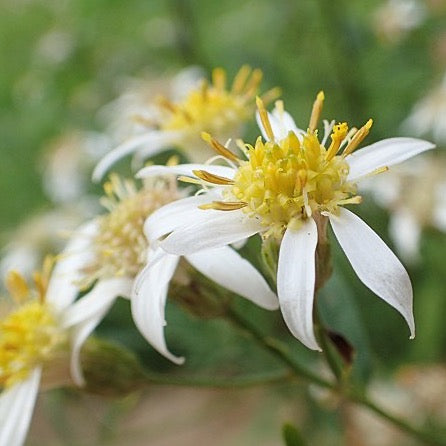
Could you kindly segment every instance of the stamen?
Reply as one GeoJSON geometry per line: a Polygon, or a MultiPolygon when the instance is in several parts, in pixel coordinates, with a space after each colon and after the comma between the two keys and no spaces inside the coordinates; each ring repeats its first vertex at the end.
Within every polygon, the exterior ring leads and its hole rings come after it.
{"type": "Polygon", "coordinates": [[[28,298],[30,291],[28,286],[23,276],[16,271],[11,271],[6,275],[5,285],[9,293],[16,303],[20,303],[24,301],[28,298]]]}
{"type": "Polygon", "coordinates": [[[215,68],[212,73],[212,80],[215,87],[220,90],[224,90],[226,87],[226,72],[221,68],[215,68]]]}
{"type": "Polygon", "coordinates": [[[235,154],[213,138],[212,138],[210,134],[202,131],[201,135],[202,139],[210,145],[215,150],[224,157],[236,162],[239,162],[240,160],[235,154]]]}
{"type": "Polygon", "coordinates": [[[251,67],[247,65],[243,65],[238,72],[235,77],[232,86],[232,92],[235,93],[240,93],[243,89],[248,78],[251,72],[251,67]]]}
{"type": "Polygon", "coordinates": [[[350,142],[343,151],[342,156],[345,157],[353,152],[365,138],[368,134],[373,124],[373,120],[369,119],[365,125],[356,133],[350,142]]]}
{"type": "Polygon", "coordinates": [[[193,173],[199,178],[205,181],[213,184],[224,185],[233,185],[234,181],[230,179],[201,170],[194,170],[193,173]]]}
{"type": "Polygon", "coordinates": [[[163,96],[161,96],[157,98],[157,102],[160,106],[164,108],[170,112],[174,114],[177,113],[177,109],[178,110],[174,103],[169,100],[163,96]]]}
{"type": "Polygon", "coordinates": [[[179,181],[186,183],[188,183],[197,185],[201,185],[202,184],[201,181],[195,178],[193,178],[185,176],[180,176],[176,179],[179,181]]]}
{"type": "Polygon", "coordinates": [[[360,204],[362,201],[362,196],[354,196],[347,199],[340,200],[336,203],[339,205],[354,204],[360,204]]]}
{"type": "Polygon", "coordinates": [[[282,92],[281,88],[277,87],[275,87],[271,89],[264,93],[260,96],[264,104],[268,104],[272,102],[276,99],[281,96],[282,92]]]}
{"type": "Polygon", "coordinates": [[[308,133],[313,133],[316,129],[319,121],[323,106],[323,104],[325,97],[323,91],[320,91],[317,95],[317,97],[313,105],[310,120],[308,133]]]}
{"type": "Polygon", "coordinates": [[[245,95],[249,97],[251,97],[255,95],[261,81],[263,77],[263,72],[259,69],[255,69],[252,73],[250,78],[247,83],[245,87],[245,95]]]}
{"type": "Polygon", "coordinates": [[[259,114],[262,124],[269,139],[273,141],[274,139],[274,134],[272,130],[271,124],[269,120],[268,114],[260,97],[256,97],[256,102],[259,114]]]}
{"type": "Polygon", "coordinates": [[[224,211],[232,211],[237,210],[243,208],[247,206],[247,202],[231,202],[217,201],[213,201],[213,202],[206,204],[204,204],[197,207],[203,210],[211,210],[209,209],[224,211]]]}
{"type": "Polygon", "coordinates": [[[331,136],[332,142],[328,149],[326,154],[326,158],[329,162],[338,152],[342,141],[343,141],[347,134],[348,130],[348,126],[346,122],[333,126],[333,132],[331,136]]]}

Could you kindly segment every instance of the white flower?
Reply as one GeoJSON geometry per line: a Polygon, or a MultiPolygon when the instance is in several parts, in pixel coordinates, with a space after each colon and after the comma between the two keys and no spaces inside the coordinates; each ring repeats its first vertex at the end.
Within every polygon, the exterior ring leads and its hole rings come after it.
{"type": "MultiPolygon", "coordinates": [[[[137,134],[132,136],[110,152],[99,162],[93,174],[93,179],[98,182],[114,163],[125,156],[134,153],[137,162],[174,146],[182,151],[193,161],[204,162],[209,156],[209,151],[199,137],[202,130],[210,131],[226,141],[229,135],[239,136],[242,124],[251,116],[254,106],[254,98],[257,92],[263,73],[259,70],[252,70],[247,66],[243,66],[235,77],[231,87],[227,88],[225,71],[220,68],[214,69],[211,84],[204,78],[180,100],[161,97],[156,101],[148,106],[145,115],[137,114],[136,118],[142,127],[137,134]]],[[[273,89],[265,94],[265,98],[277,97],[277,90],[273,89]]]]}
{"type": "Polygon", "coordinates": [[[444,232],[446,231],[446,165],[443,157],[426,155],[409,161],[403,165],[397,167],[387,174],[374,179],[376,181],[367,180],[360,187],[370,192],[379,204],[390,212],[389,232],[397,250],[407,261],[416,262],[419,258],[419,246],[422,230],[426,227],[432,227],[444,232]]]}
{"type": "MultiPolygon", "coordinates": [[[[7,280],[7,285],[14,302],[14,307],[0,321],[0,385],[3,389],[0,394],[0,446],[19,446],[24,443],[31,419],[42,376],[45,378],[46,367],[51,368],[51,360],[56,359],[59,355],[84,341],[83,332],[90,323],[88,319],[78,315],[78,325],[68,328],[64,322],[64,319],[78,293],[78,289],[69,284],[74,275],[67,273],[76,269],[83,261],[85,246],[83,241],[75,240],[66,249],[72,255],[58,262],[50,277],[51,268],[49,260],[45,262],[43,274],[38,273],[34,274],[35,290],[29,288],[23,276],[15,272],[10,273],[7,280]]],[[[81,369],[76,357],[72,362],[72,378],[76,383],[76,373],[81,369]]]]}
{"type": "Polygon", "coordinates": [[[373,21],[374,29],[378,36],[391,43],[397,43],[412,30],[420,26],[425,19],[426,15],[426,9],[424,4],[417,0],[387,0],[378,7],[373,16],[373,21]]]}
{"type": "Polygon", "coordinates": [[[219,153],[227,158],[232,167],[201,165],[182,165],[171,167],[149,166],[139,172],[138,177],[146,177],[163,171],[191,177],[198,177],[205,187],[201,195],[177,201],[155,212],[146,223],[146,234],[154,247],[158,241],[158,247],[170,254],[190,256],[203,250],[219,248],[245,239],[255,234],[261,234],[263,238],[275,237],[280,245],[277,280],[278,296],[283,316],[291,332],[309,348],[319,349],[313,330],[313,305],[315,281],[315,252],[318,240],[316,221],[329,220],[334,233],[360,280],[377,295],[400,312],[408,323],[412,337],[415,333],[412,309],[412,287],[404,267],[376,233],[354,214],[342,206],[346,204],[357,204],[362,200],[356,193],[356,183],[368,175],[385,171],[388,167],[434,147],[430,142],[409,138],[392,138],[378,142],[354,152],[369,131],[372,121],[368,121],[360,130],[348,131],[347,123],[337,124],[325,122],[326,132],[321,145],[316,130],[324,97],[321,91],[314,104],[308,131],[298,129],[280,101],[272,114],[268,114],[259,100],[259,119],[266,143],[259,137],[254,146],[245,145],[247,161],[240,160],[226,148],[208,135],[203,135],[219,153]],[[326,149],[325,144],[331,131],[331,143],[326,149]]]}
{"type": "Polygon", "coordinates": [[[46,195],[55,203],[59,203],[63,204],[75,202],[85,194],[89,185],[92,168],[105,153],[110,143],[107,137],[99,133],[93,132],[68,132],[55,140],[48,146],[44,154],[43,164],[43,185],[46,195]]]}
{"type": "MultiPolygon", "coordinates": [[[[65,316],[64,321],[67,326],[79,324],[79,318],[88,318],[91,322],[81,335],[86,338],[105,315],[118,297],[123,297],[131,300],[132,313],[135,323],[148,342],[163,355],[175,362],[179,363],[183,360],[167,352],[163,334],[164,320],[164,308],[167,295],[168,284],[175,271],[179,257],[150,249],[143,230],[144,222],[150,214],[165,204],[172,202],[181,196],[176,188],[175,182],[159,180],[149,181],[139,190],[129,181],[123,182],[116,176],[112,176],[110,182],[104,185],[108,196],[102,203],[108,208],[109,213],[92,221],[79,229],[74,239],[84,240],[88,247],[85,251],[84,263],[78,267],[78,280],[72,282],[85,289],[92,285],[92,289],[75,303],[65,316]],[[152,269],[146,268],[148,260],[154,265],[152,269]],[[139,278],[135,280],[141,271],[139,278]]],[[[266,308],[278,308],[277,298],[258,271],[231,248],[226,247],[186,257],[192,266],[221,285],[253,301],[266,308]],[[239,276],[239,284],[228,283],[228,278],[236,271],[239,276]],[[227,263],[223,268],[218,259],[227,263]]],[[[76,363],[82,343],[73,346],[73,363],[76,363]]],[[[79,370],[74,370],[78,381],[83,380],[79,370]]]]}
{"type": "Polygon", "coordinates": [[[30,278],[33,271],[37,269],[45,257],[51,252],[59,252],[64,246],[66,242],[66,233],[75,229],[84,220],[97,213],[97,205],[87,201],[81,201],[74,204],[43,212],[32,216],[12,232],[7,234],[8,244],[0,250],[0,281],[3,282],[9,270],[19,270],[26,278],[30,278]]]}
{"type": "Polygon", "coordinates": [[[430,92],[422,99],[414,105],[410,114],[402,124],[403,129],[410,134],[421,136],[421,135],[432,134],[434,140],[438,143],[446,143],[446,137],[446,73],[441,84],[430,92]]]}

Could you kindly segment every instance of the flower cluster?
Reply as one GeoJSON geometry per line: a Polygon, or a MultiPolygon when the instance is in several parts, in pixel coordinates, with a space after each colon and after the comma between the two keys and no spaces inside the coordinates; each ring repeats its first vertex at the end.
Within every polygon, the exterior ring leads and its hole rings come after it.
{"type": "MultiPolygon", "coordinates": [[[[228,87],[223,69],[214,69],[211,83],[203,79],[191,82],[178,98],[160,97],[153,99],[141,113],[137,113],[138,131],[100,160],[92,175],[99,181],[117,160],[133,152],[139,162],[173,146],[192,162],[181,165],[172,157],[166,165],[147,165],[136,174],[137,180],[123,179],[114,172],[104,184],[105,195],[100,201],[106,212],[88,219],[71,233],[70,241],[56,258],[55,268],[47,259],[41,273],[34,273],[34,287],[30,288],[23,276],[14,271],[7,274],[6,285],[14,305],[0,321],[0,446],[23,444],[40,383],[56,358],[67,357],[72,381],[81,388],[86,383],[82,368],[81,347],[119,297],[129,300],[134,323],[145,339],[161,354],[179,365],[185,359],[170,352],[164,336],[166,302],[170,284],[192,283],[192,277],[212,283],[210,294],[238,295],[266,310],[280,309],[286,324],[293,335],[311,350],[322,350],[313,328],[313,308],[316,291],[328,277],[320,278],[321,262],[328,261],[319,251],[328,241],[327,229],[329,224],[358,277],[369,289],[399,312],[407,322],[412,338],[415,332],[412,304],[412,286],[405,268],[378,235],[355,214],[344,206],[361,204],[358,186],[359,181],[384,173],[392,166],[434,147],[431,143],[419,139],[400,137],[387,139],[360,148],[372,127],[371,119],[358,129],[343,122],[323,121],[324,132],[318,131],[325,95],[321,91],[314,102],[307,127],[301,130],[279,100],[270,114],[265,105],[278,96],[278,90],[274,88],[259,98],[258,93],[262,72],[243,66],[228,87]],[[259,234],[264,247],[269,244],[278,252],[274,290],[264,276],[239,250],[246,240],[259,234]],[[251,144],[240,141],[243,124],[256,116],[261,135],[251,144]],[[237,143],[231,148],[229,140],[237,143]]],[[[76,200],[78,189],[87,188],[83,183],[73,191],[58,190],[56,201],[76,200]]],[[[49,184],[65,184],[64,179],[51,175],[49,184]]]]}

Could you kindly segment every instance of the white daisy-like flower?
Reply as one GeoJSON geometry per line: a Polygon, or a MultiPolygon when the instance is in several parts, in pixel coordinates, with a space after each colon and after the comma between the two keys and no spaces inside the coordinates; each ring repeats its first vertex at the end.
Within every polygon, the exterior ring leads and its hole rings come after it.
{"type": "Polygon", "coordinates": [[[67,232],[75,230],[85,219],[97,214],[97,204],[86,200],[82,200],[67,206],[45,211],[32,216],[11,232],[4,234],[8,242],[0,251],[0,291],[1,291],[4,279],[10,270],[19,270],[25,278],[31,278],[32,272],[39,268],[46,255],[53,252],[60,252],[66,243],[66,236],[67,232]]]}
{"type": "MultiPolygon", "coordinates": [[[[29,288],[25,279],[19,273],[12,271],[7,278],[7,287],[14,302],[7,314],[0,318],[0,446],[19,446],[23,444],[31,421],[33,410],[41,381],[45,381],[47,370],[51,376],[52,361],[65,356],[72,346],[76,346],[84,340],[83,332],[91,323],[87,316],[77,314],[78,324],[68,328],[64,319],[72,304],[79,292],[70,282],[74,275],[68,273],[84,262],[85,245],[83,241],[77,240],[69,244],[66,251],[70,256],[58,262],[51,274],[52,261],[45,261],[43,271],[34,275],[35,288],[29,288]]],[[[75,383],[79,383],[75,376],[81,368],[78,362],[72,362],[72,378],[75,383]]]]}
{"type": "Polygon", "coordinates": [[[419,258],[419,246],[423,228],[432,227],[446,233],[446,164],[443,157],[426,155],[409,161],[403,165],[397,167],[387,174],[371,180],[367,180],[361,185],[361,189],[370,192],[378,204],[390,212],[389,232],[397,250],[407,261],[416,262],[419,258]]]}
{"type": "Polygon", "coordinates": [[[379,37],[391,43],[397,43],[403,39],[410,31],[420,26],[426,18],[426,8],[424,4],[418,0],[387,0],[379,6],[373,15],[373,26],[376,33],[379,37]]]}
{"type": "MultiPolygon", "coordinates": [[[[200,138],[201,131],[206,130],[225,140],[230,136],[240,136],[242,124],[251,117],[254,107],[254,99],[257,93],[262,77],[262,73],[259,69],[253,70],[247,66],[242,66],[229,89],[227,85],[226,72],[219,67],[213,70],[211,84],[204,78],[196,88],[191,89],[183,99],[176,101],[161,96],[153,105],[151,112],[147,115],[141,115],[139,121],[144,127],[145,131],[141,131],[135,136],[131,137],[107,154],[98,164],[93,174],[93,179],[98,182],[116,161],[134,152],[136,159],[140,161],[169,148],[175,147],[184,152],[192,162],[204,162],[209,156],[209,151],[200,138]]],[[[277,97],[278,89],[272,89],[263,96],[268,100],[277,97]]]]}
{"type": "MultiPolygon", "coordinates": [[[[108,213],[88,223],[79,229],[74,238],[82,240],[87,244],[85,262],[77,268],[78,279],[74,283],[84,290],[92,286],[90,291],[74,303],[64,320],[68,327],[79,323],[78,317],[88,315],[91,325],[81,334],[86,338],[105,315],[118,297],[130,299],[133,318],[137,327],[150,344],[162,354],[176,363],[180,363],[184,359],[173,356],[167,349],[163,333],[165,324],[164,313],[168,284],[176,269],[180,257],[151,249],[144,233],[144,223],[153,212],[162,206],[184,196],[177,189],[175,179],[148,179],[139,191],[133,182],[120,180],[116,175],[112,175],[110,180],[105,186],[107,197],[101,202],[109,209],[108,213]],[[155,264],[152,269],[145,268],[149,261],[155,264]]],[[[225,247],[194,255],[186,256],[186,260],[196,269],[220,285],[225,287],[268,309],[278,309],[277,298],[259,272],[232,248],[225,247]],[[239,282],[235,284],[229,281],[231,274],[239,274],[239,282]],[[227,266],[221,267],[219,262],[227,262],[227,266]]],[[[82,342],[78,342],[73,348],[73,364],[77,363],[82,342]]],[[[82,380],[81,373],[73,368],[78,380],[82,380]]]]}
{"type": "Polygon", "coordinates": [[[356,183],[366,177],[386,170],[391,166],[434,147],[432,143],[412,138],[393,138],[384,140],[355,151],[369,131],[372,124],[371,119],[359,130],[353,129],[349,131],[346,123],[325,122],[325,136],[320,143],[316,129],[325,96],[320,92],[314,104],[308,131],[298,129],[290,115],[284,111],[282,102],[278,102],[272,114],[268,114],[260,100],[258,118],[265,142],[259,137],[254,146],[245,145],[246,161],[239,158],[208,135],[203,135],[218,152],[227,159],[231,167],[202,165],[181,165],[172,167],[150,166],[140,171],[138,177],[144,177],[167,172],[197,179],[205,186],[201,195],[180,200],[158,210],[146,222],[146,234],[153,245],[170,254],[190,256],[209,249],[217,249],[245,239],[255,234],[261,234],[264,239],[274,237],[280,245],[277,279],[278,297],[284,319],[292,333],[309,348],[320,350],[313,331],[313,306],[315,283],[315,254],[318,241],[318,226],[323,227],[328,219],[334,233],[360,280],[376,294],[402,314],[414,336],[414,323],[412,311],[412,287],[406,270],[377,234],[358,217],[342,206],[360,203],[361,199],[356,193],[356,183]],[[325,146],[330,135],[331,143],[325,146]]]}
{"type": "Polygon", "coordinates": [[[435,142],[440,143],[446,143],[446,74],[445,74],[440,85],[435,88],[417,103],[413,107],[411,112],[402,124],[402,128],[409,134],[413,134],[418,136],[431,134],[435,142]]]}

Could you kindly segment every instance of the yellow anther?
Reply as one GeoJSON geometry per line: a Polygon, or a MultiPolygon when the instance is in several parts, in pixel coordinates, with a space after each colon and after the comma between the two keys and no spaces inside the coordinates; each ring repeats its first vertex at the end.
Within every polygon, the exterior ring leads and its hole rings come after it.
{"type": "Polygon", "coordinates": [[[234,181],[230,179],[201,170],[194,170],[193,172],[196,176],[202,180],[213,184],[224,185],[230,185],[234,184],[234,181]]]}
{"type": "Polygon", "coordinates": [[[10,271],[6,277],[5,284],[8,291],[12,298],[18,303],[25,301],[29,296],[30,291],[28,286],[24,278],[21,274],[16,271],[10,271]]]}
{"type": "Polygon", "coordinates": [[[231,202],[217,201],[213,201],[213,202],[206,204],[205,204],[198,206],[200,209],[205,210],[211,210],[209,209],[224,211],[231,211],[241,209],[247,206],[247,203],[243,202],[231,202]]]}
{"type": "Polygon", "coordinates": [[[275,87],[271,89],[264,93],[260,96],[264,104],[268,104],[272,102],[276,99],[281,96],[282,92],[281,88],[279,87],[275,87]]]}
{"type": "Polygon", "coordinates": [[[215,87],[221,90],[224,90],[226,86],[226,72],[221,68],[215,68],[212,73],[212,81],[215,87]]]}
{"type": "Polygon", "coordinates": [[[309,133],[313,133],[316,130],[321,114],[325,97],[323,91],[320,91],[317,95],[315,102],[314,102],[312,110],[308,129],[309,133]]]}
{"type": "Polygon", "coordinates": [[[174,103],[173,103],[169,100],[163,96],[159,96],[156,101],[160,106],[172,113],[175,114],[178,110],[174,103]]]}
{"type": "Polygon", "coordinates": [[[247,65],[243,65],[238,72],[235,77],[232,86],[232,92],[237,94],[243,91],[244,87],[249,76],[251,72],[251,67],[247,65]]]}
{"type": "Polygon", "coordinates": [[[346,122],[335,125],[333,129],[331,136],[332,141],[330,146],[327,150],[326,159],[331,160],[338,152],[341,144],[347,135],[348,131],[348,126],[346,122]]]}
{"type": "Polygon", "coordinates": [[[271,124],[269,120],[268,114],[260,97],[256,97],[256,102],[260,118],[266,134],[271,141],[274,140],[274,134],[272,130],[271,124]]]}
{"type": "Polygon", "coordinates": [[[202,183],[201,181],[196,178],[193,178],[185,176],[180,176],[176,179],[179,181],[186,183],[197,185],[201,185],[202,183]]]}
{"type": "Polygon", "coordinates": [[[259,69],[254,69],[252,73],[250,78],[247,83],[245,89],[245,95],[249,97],[255,94],[260,84],[263,77],[263,72],[259,69]]]}
{"type": "Polygon", "coordinates": [[[373,124],[373,120],[369,119],[363,127],[362,127],[358,130],[344,150],[342,154],[344,157],[352,153],[366,137],[368,135],[371,128],[373,124]]]}
{"type": "Polygon", "coordinates": [[[224,157],[233,161],[238,162],[241,160],[231,151],[225,147],[223,145],[213,138],[212,138],[210,134],[202,131],[201,135],[202,139],[206,142],[218,153],[224,157]]]}

